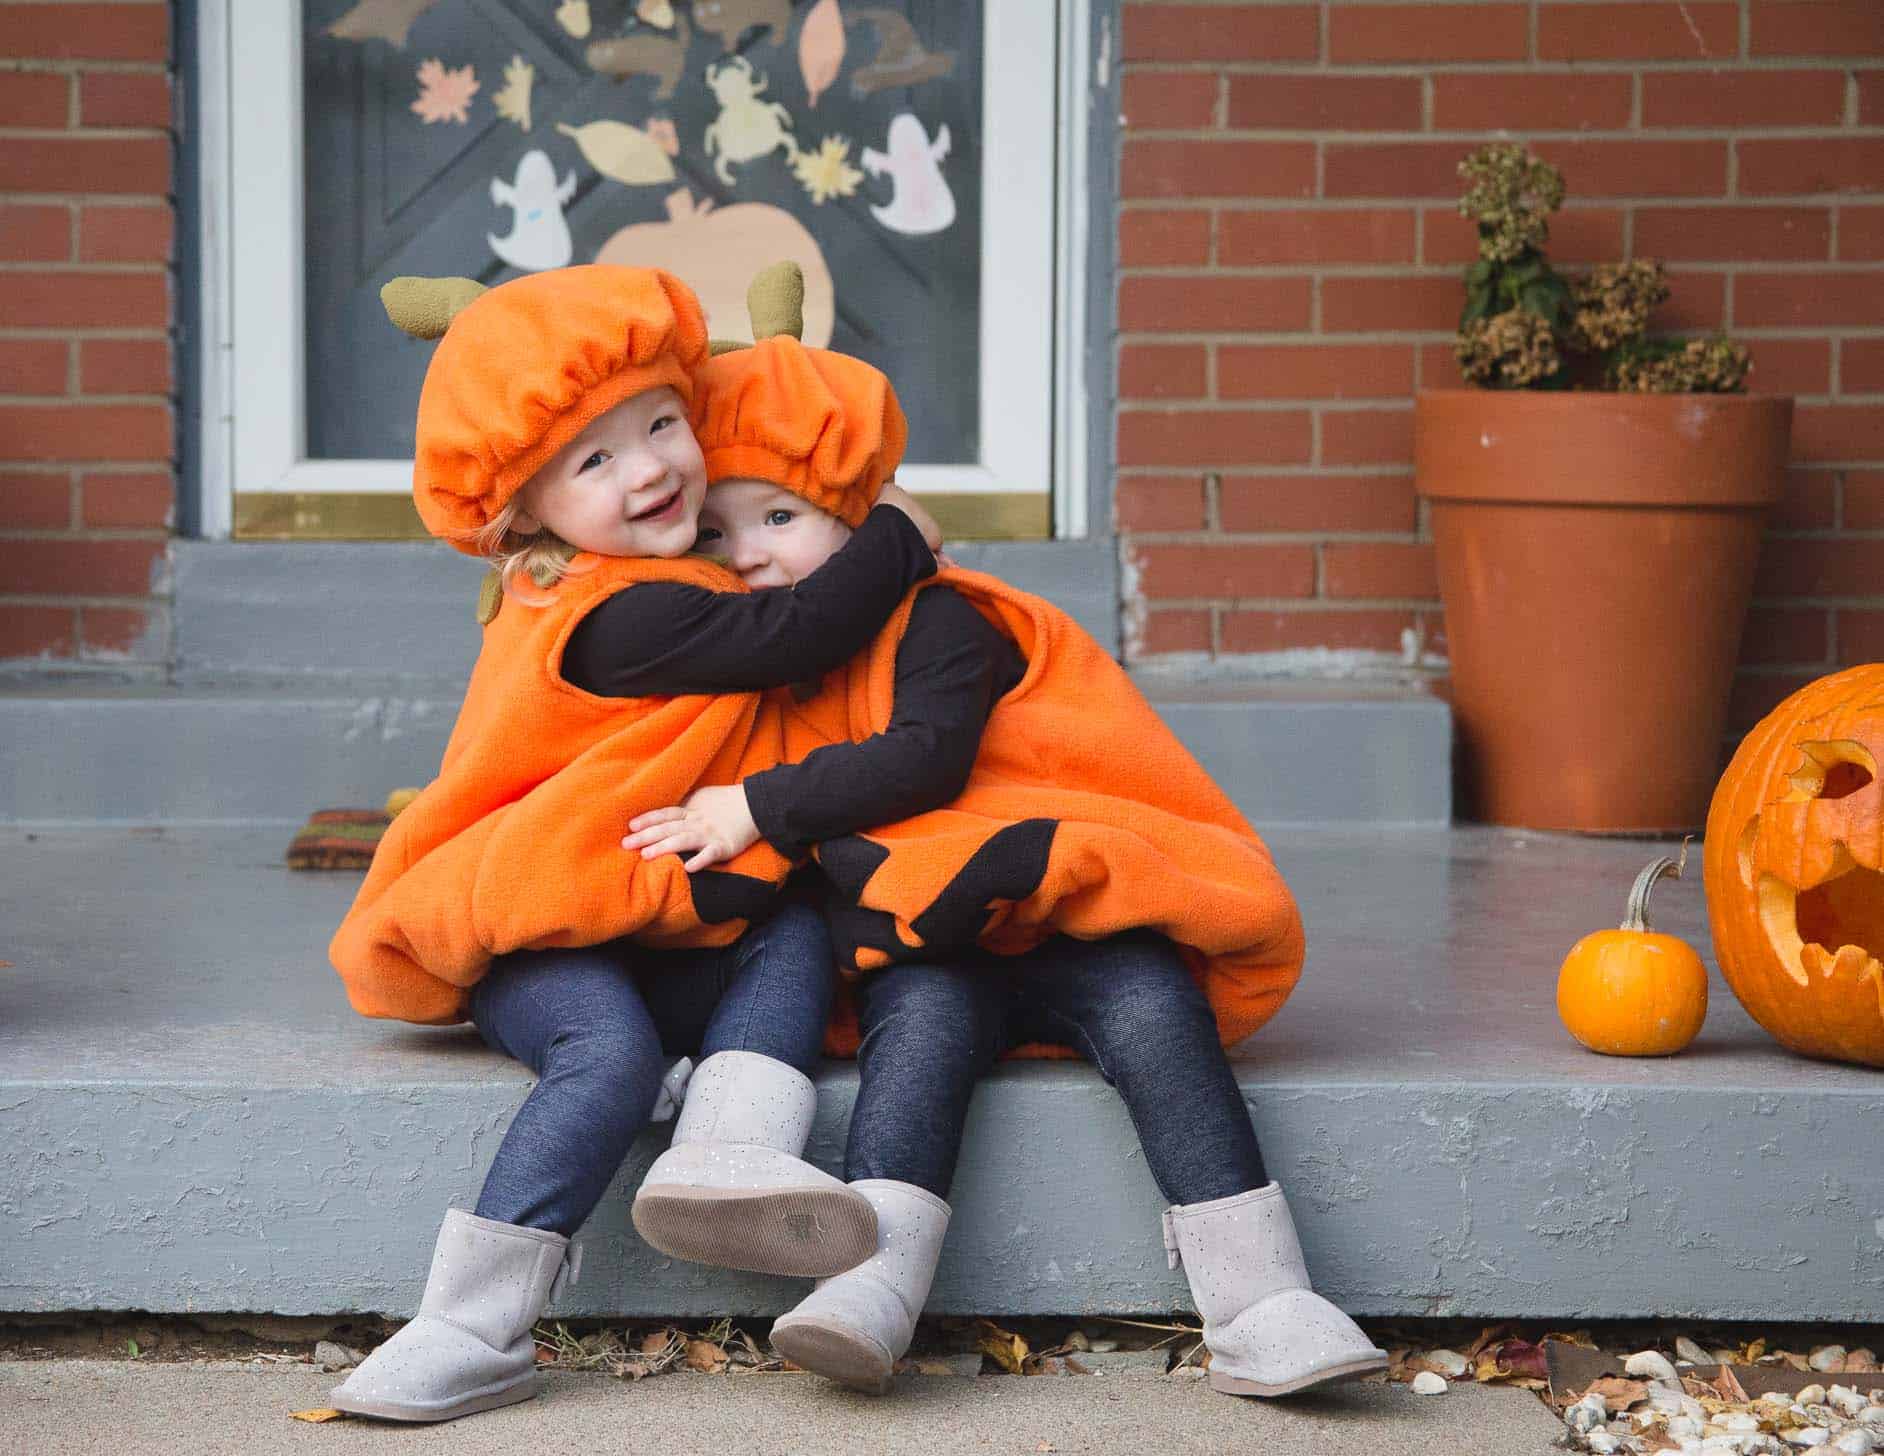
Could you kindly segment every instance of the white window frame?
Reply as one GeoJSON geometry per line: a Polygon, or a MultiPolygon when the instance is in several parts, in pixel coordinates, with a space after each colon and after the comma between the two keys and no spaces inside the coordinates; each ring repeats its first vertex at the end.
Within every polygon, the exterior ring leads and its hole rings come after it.
{"type": "MultiPolygon", "coordinates": [[[[203,339],[202,531],[211,540],[230,537],[236,493],[398,493],[410,492],[412,461],[311,459],[307,456],[300,5],[297,0],[202,0],[199,10],[201,116],[203,339]]],[[[1089,0],[987,0],[984,61],[980,401],[981,461],[971,465],[907,466],[898,479],[923,494],[1052,491],[1056,536],[1086,534],[1085,399],[1078,362],[1084,355],[1086,40],[1089,0]]]]}

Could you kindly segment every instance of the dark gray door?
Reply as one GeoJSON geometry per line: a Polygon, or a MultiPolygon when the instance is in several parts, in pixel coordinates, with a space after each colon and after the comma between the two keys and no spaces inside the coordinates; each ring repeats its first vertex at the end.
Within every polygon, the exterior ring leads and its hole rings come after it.
{"type": "MultiPolygon", "coordinates": [[[[892,375],[910,417],[912,463],[964,463],[978,459],[982,14],[980,0],[908,0],[861,6],[826,0],[816,54],[830,57],[833,14],[844,41],[842,62],[813,108],[801,68],[801,41],[817,7],[809,0],[588,0],[588,35],[571,34],[571,0],[307,0],[304,11],[308,451],[311,458],[410,458],[418,391],[431,346],[403,338],[383,318],[377,290],[396,274],[467,275],[492,284],[558,260],[647,262],[714,275],[808,248],[826,265],[836,297],[829,346],[862,356],[892,375]],[[518,59],[533,70],[527,131],[495,103],[518,59]],[[839,193],[814,202],[811,185],[836,182],[839,193]]],[[[1053,84],[1052,57],[1040,57],[1041,85],[1053,84]]],[[[723,305],[710,321],[726,333],[723,305]]]]}

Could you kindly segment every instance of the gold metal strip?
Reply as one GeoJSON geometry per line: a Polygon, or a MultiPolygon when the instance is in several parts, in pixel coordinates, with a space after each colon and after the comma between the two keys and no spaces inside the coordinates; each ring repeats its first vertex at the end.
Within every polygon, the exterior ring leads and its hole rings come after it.
{"type": "MultiPolygon", "coordinates": [[[[237,492],[234,499],[233,535],[244,540],[411,540],[427,536],[410,496],[400,493],[291,493],[237,492]]],[[[919,493],[917,498],[936,517],[948,541],[1046,539],[1051,533],[1050,497],[1044,493],[977,492],[973,493],[919,493]]]]}

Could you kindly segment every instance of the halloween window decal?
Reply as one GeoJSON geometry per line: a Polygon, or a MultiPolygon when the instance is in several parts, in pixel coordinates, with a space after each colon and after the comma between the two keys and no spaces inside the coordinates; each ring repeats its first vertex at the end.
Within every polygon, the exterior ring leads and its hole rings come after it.
{"type": "Polygon", "coordinates": [[[377,291],[398,274],[463,275],[493,285],[524,272],[597,261],[669,268],[698,290],[715,337],[746,336],[744,289],[758,267],[788,258],[805,270],[805,342],[858,354],[890,374],[908,405],[911,464],[971,464],[980,458],[983,0],[908,0],[867,6],[842,0],[304,0],[303,13],[307,450],[310,459],[407,459],[427,352],[387,329],[377,291]]]}

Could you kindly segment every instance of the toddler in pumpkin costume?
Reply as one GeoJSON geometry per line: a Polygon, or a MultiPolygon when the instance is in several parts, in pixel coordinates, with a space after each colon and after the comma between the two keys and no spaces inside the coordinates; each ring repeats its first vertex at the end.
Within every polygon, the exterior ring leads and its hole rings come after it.
{"type": "MultiPolygon", "coordinates": [[[[647,854],[729,855],[763,842],[790,856],[815,848],[832,883],[831,912],[856,978],[860,1085],[847,1144],[846,1175],[878,1212],[878,1249],[867,1262],[825,1281],[772,1328],[775,1347],[796,1363],[862,1390],[885,1390],[929,1291],[951,1212],[946,1201],[972,1091],[999,1056],[1035,1042],[1073,1045],[1122,1093],[1168,1209],[1164,1239],[1202,1311],[1216,1389],[1266,1397],[1383,1368],[1387,1357],[1345,1315],[1311,1289],[1288,1208],[1266,1168],[1223,1049],[1271,1015],[1301,967],[1300,920],[1261,843],[1096,643],[1048,604],[980,575],[948,569],[922,586],[874,646],[818,699],[781,701],[792,759],[814,738],[854,737],[636,819],[625,843],[647,854]]],[[[807,579],[849,536],[900,459],[900,435],[844,490],[807,466],[797,442],[843,435],[846,405],[892,395],[887,379],[856,360],[808,348],[754,317],[755,346],[716,357],[700,371],[693,416],[711,479],[700,542],[757,587],[807,579]]]]}
{"type": "Polygon", "coordinates": [[[527,1064],[540,1078],[505,1135],[472,1213],[447,1212],[419,1313],[332,1392],[336,1408],[395,1420],[440,1421],[524,1399],[537,1391],[532,1328],[580,1253],[570,1243],[653,1111],[672,1054],[698,1054],[671,1146],[655,1164],[635,1206],[636,1225],[671,1252],[767,1272],[817,1276],[853,1266],[876,1247],[875,1213],[865,1196],[801,1160],[833,981],[830,937],[816,911],[791,904],[759,923],[789,865],[764,846],[719,868],[646,863],[620,850],[621,820],[702,783],[723,782],[778,760],[778,732],[758,715],[760,689],[816,676],[856,653],[935,564],[914,507],[875,509],[847,548],[793,592],[749,591],[724,569],[690,555],[706,481],[687,411],[709,345],[698,300],[679,280],[655,270],[593,265],[531,275],[486,291],[464,280],[401,280],[384,295],[397,323],[438,342],[417,415],[415,498],[430,531],[498,567],[480,605],[484,644],[437,778],[393,823],[330,952],[359,1011],[437,1025],[471,1019],[488,1043],[527,1064]]]}

